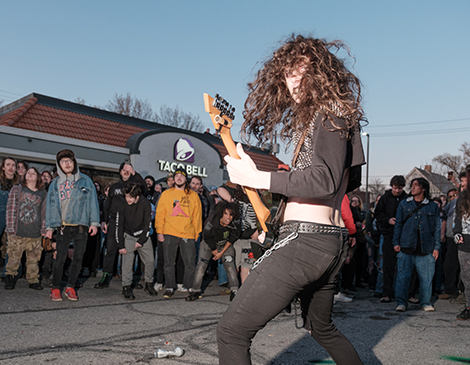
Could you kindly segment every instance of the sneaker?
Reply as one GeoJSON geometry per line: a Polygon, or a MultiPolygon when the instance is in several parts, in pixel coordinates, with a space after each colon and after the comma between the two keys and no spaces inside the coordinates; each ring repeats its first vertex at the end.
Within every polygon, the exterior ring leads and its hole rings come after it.
{"type": "Polygon", "coordinates": [[[53,285],[53,283],[51,277],[49,276],[50,277],[46,277],[42,280],[42,284],[43,284],[48,287],[52,287],[53,285]]]}
{"type": "Polygon", "coordinates": [[[122,289],[122,293],[124,297],[124,298],[129,299],[135,299],[135,295],[134,297],[132,286],[128,285],[130,286],[124,286],[122,289]]]}
{"type": "Polygon", "coordinates": [[[146,282],[144,291],[150,295],[153,296],[155,296],[159,294],[157,293],[152,285],[152,283],[147,283],[146,282]]]}
{"type": "Polygon", "coordinates": [[[222,289],[219,293],[219,295],[229,295],[231,293],[230,289],[226,288],[224,289],[222,289]]]}
{"type": "Polygon", "coordinates": [[[177,286],[177,290],[180,292],[188,292],[188,289],[183,287],[183,284],[178,284],[177,286]]]}
{"type": "Polygon", "coordinates": [[[435,309],[432,305],[426,305],[421,308],[421,309],[427,312],[431,312],[436,310],[435,309]]]}
{"type": "Polygon", "coordinates": [[[40,283],[31,283],[33,284],[29,284],[29,288],[31,289],[38,290],[43,290],[43,288],[40,283]]]}
{"type": "Polygon", "coordinates": [[[381,303],[389,303],[391,302],[391,298],[389,297],[382,297],[380,300],[381,303]]]}
{"type": "Polygon", "coordinates": [[[13,290],[15,287],[14,277],[11,275],[6,275],[5,278],[5,287],[4,285],[5,290],[13,290]]]}
{"type": "Polygon", "coordinates": [[[201,292],[190,292],[188,296],[185,300],[188,301],[195,301],[202,298],[201,292]]]}
{"type": "Polygon", "coordinates": [[[405,312],[407,309],[405,305],[399,305],[396,307],[396,311],[401,312],[405,312]]]}
{"type": "Polygon", "coordinates": [[[450,299],[455,297],[455,295],[447,294],[448,293],[443,293],[438,295],[438,299],[450,299]]]}
{"type": "Polygon", "coordinates": [[[419,299],[418,299],[414,297],[410,297],[408,300],[409,302],[415,304],[419,303],[419,299]]]}
{"type": "Polygon", "coordinates": [[[464,310],[458,315],[455,317],[459,320],[470,320],[470,308],[465,308],[465,310],[464,310]]]}
{"type": "Polygon", "coordinates": [[[50,297],[52,301],[62,301],[63,299],[61,293],[59,289],[51,289],[51,292],[50,297]]]}
{"type": "Polygon", "coordinates": [[[232,301],[236,295],[237,291],[235,290],[231,291],[231,292],[229,300],[232,301]]]}
{"type": "Polygon", "coordinates": [[[142,289],[145,288],[141,285],[143,284],[138,283],[134,284],[133,282],[131,285],[133,289],[142,289]]]}
{"type": "Polygon", "coordinates": [[[462,293],[458,295],[459,296],[455,298],[450,300],[450,303],[453,304],[466,304],[466,298],[464,293],[462,293]]]}
{"type": "Polygon", "coordinates": [[[163,298],[167,298],[166,299],[170,298],[174,295],[174,291],[171,289],[167,289],[163,295],[163,298]]]}
{"type": "Polygon", "coordinates": [[[350,295],[354,295],[354,292],[358,290],[356,289],[357,290],[353,290],[350,288],[345,288],[343,291],[344,294],[350,295]]]}
{"type": "Polygon", "coordinates": [[[155,291],[159,291],[163,289],[163,284],[157,283],[155,283],[154,288],[155,291]]]}
{"type": "Polygon", "coordinates": [[[339,292],[338,294],[334,295],[334,301],[337,302],[346,302],[346,303],[354,301],[353,300],[353,299],[346,296],[343,293],[339,292]]]}
{"type": "Polygon", "coordinates": [[[111,279],[111,275],[109,273],[103,272],[103,274],[101,280],[96,284],[94,286],[95,289],[99,289],[108,288],[111,279]]]}
{"type": "Polygon", "coordinates": [[[65,294],[68,299],[72,301],[77,301],[78,299],[78,298],[76,294],[75,289],[71,287],[67,287],[65,291],[65,294]]]}

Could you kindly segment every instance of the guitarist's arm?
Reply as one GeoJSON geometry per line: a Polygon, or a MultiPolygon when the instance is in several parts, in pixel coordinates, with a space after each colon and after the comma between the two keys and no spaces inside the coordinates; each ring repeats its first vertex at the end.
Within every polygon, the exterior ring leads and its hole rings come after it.
{"type": "Polygon", "coordinates": [[[228,155],[224,157],[224,158],[227,163],[227,169],[230,176],[230,181],[233,183],[257,189],[261,189],[270,190],[270,183],[271,179],[270,172],[259,171],[253,161],[244,151],[242,146],[239,142],[237,145],[237,153],[240,157],[240,159],[233,158],[228,155]],[[243,173],[238,173],[239,170],[243,173]]]}

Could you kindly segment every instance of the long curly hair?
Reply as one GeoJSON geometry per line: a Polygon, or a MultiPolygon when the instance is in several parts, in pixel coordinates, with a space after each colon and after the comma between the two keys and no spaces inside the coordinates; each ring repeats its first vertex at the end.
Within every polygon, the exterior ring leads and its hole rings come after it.
{"type": "Polygon", "coordinates": [[[469,164],[466,168],[467,185],[466,188],[459,193],[459,196],[457,201],[456,210],[457,215],[461,217],[466,218],[470,216],[470,189],[469,191],[470,185],[470,166],[469,164]]]}
{"type": "Polygon", "coordinates": [[[273,54],[272,58],[266,61],[263,68],[258,71],[256,79],[248,85],[249,93],[243,114],[245,120],[242,126],[242,138],[248,142],[247,135],[252,135],[261,143],[270,140],[279,123],[282,127],[279,134],[282,140],[291,139],[294,131],[304,131],[319,111],[323,115],[322,126],[328,130],[333,131],[339,131],[348,138],[349,133],[361,120],[365,120],[361,104],[361,87],[359,79],[347,69],[343,60],[330,51],[338,52],[343,49],[352,57],[347,46],[340,41],[336,40],[330,42],[320,39],[293,35],[273,54]],[[307,69],[302,78],[299,88],[300,102],[296,103],[290,94],[286,84],[285,76],[287,72],[296,68],[301,64],[305,64],[307,69]],[[333,116],[344,118],[346,126],[339,126],[334,123],[333,116]],[[328,119],[333,127],[326,127],[324,122],[328,119]]]}

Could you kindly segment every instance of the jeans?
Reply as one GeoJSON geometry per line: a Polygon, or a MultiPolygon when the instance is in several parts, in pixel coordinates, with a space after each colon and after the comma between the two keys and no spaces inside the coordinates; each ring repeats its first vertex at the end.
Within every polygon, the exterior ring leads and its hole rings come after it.
{"type": "Polygon", "coordinates": [[[470,309],[470,295],[469,291],[470,285],[470,253],[458,250],[458,254],[461,270],[461,279],[466,289],[467,287],[466,298],[466,307],[470,309]]]}
{"type": "Polygon", "coordinates": [[[406,308],[408,304],[408,298],[410,285],[413,269],[415,266],[420,282],[420,306],[423,307],[431,304],[432,286],[432,282],[435,270],[435,260],[431,253],[424,256],[410,255],[399,252],[397,256],[397,274],[396,291],[396,301],[398,305],[404,305],[406,308]]]}
{"type": "MultiPolygon", "coordinates": [[[[229,307],[217,326],[219,357],[219,365],[242,365],[251,364],[250,351],[251,340],[256,334],[261,329],[287,306],[295,295],[299,295],[301,299],[302,309],[306,317],[306,327],[311,329],[311,336],[325,348],[338,365],[348,364],[349,365],[362,364],[357,353],[351,344],[332,322],[331,315],[335,288],[340,270],[346,258],[348,249],[347,242],[341,236],[312,233],[300,233],[296,238],[264,259],[250,274],[243,284],[229,307]]],[[[285,239],[288,233],[280,234],[279,240],[285,239]]]]}
{"type": "Polygon", "coordinates": [[[134,237],[128,234],[124,234],[125,247],[128,252],[122,256],[122,265],[121,269],[122,275],[122,286],[131,286],[133,279],[133,265],[135,261],[135,257],[134,252],[137,251],[141,259],[145,266],[145,273],[144,271],[145,282],[153,285],[154,265],[154,259],[153,248],[151,240],[149,239],[144,243],[142,247],[136,249],[135,245],[138,239],[137,237],[134,237]]]}
{"type": "MultiPolygon", "coordinates": [[[[195,272],[194,279],[192,287],[193,291],[197,292],[201,291],[201,287],[204,274],[209,263],[213,256],[210,247],[203,241],[201,241],[200,246],[199,253],[199,257],[197,265],[195,272]]],[[[231,244],[228,249],[224,253],[221,258],[226,272],[228,277],[229,288],[233,291],[238,289],[238,279],[235,265],[234,261],[235,257],[234,258],[235,253],[234,249],[231,244]]],[[[223,246],[218,246],[218,253],[223,249],[223,246]]]]}
{"type": "Polygon", "coordinates": [[[380,235],[380,242],[378,259],[377,264],[377,280],[375,290],[376,293],[378,293],[382,294],[383,290],[383,239],[384,235],[380,235]]]}
{"type": "Polygon", "coordinates": [[[176,288],[175,265],[178,249],[179,247],[184,264],[184,273],[183,286],[186,288],[191,288],[193,283],[193,279],[195,271],[195,261],[196,253],[195,240],[193,239],[182,238],[169,235],[164,235],[163,247],[164,261],[164,265],[165,285],[167,289],[171,289],[176,288]]]}
{"type": "Polygon", "coordinates": [[[88,237],[88,227],[84,226],[66,226],[58,229],[56,238],[57,252],[53,267],[53,288],[59,290],[65,261],[67,257],[70,245],[73,241],[74,249],[72,262],[69,268],[67,287],[74,287],[75,285],[80,271],[88,237]]]}

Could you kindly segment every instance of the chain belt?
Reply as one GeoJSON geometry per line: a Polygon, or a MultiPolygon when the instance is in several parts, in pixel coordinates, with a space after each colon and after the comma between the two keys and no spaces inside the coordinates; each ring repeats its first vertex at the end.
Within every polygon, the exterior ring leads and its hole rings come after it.
{"type": "Polygon", "coordinates": [[[281,226],[279,232],[280,234],[288,232],[307,233],[316,233],[334,235],[348,235],[348,232],[346,228],[335,226],[317,224],[317,223],[298,222],[296,223],[288,223],[281,226]]]}

